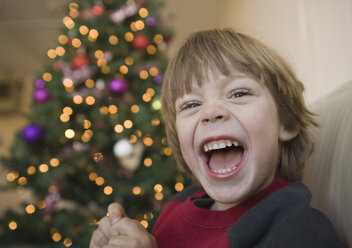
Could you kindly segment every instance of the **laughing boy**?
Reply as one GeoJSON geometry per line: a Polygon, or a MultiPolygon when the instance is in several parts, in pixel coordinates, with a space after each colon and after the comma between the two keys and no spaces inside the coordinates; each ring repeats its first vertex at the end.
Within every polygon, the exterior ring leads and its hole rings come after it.
{"type": "Polygon", "coordinates": [[[172,248],[225,247],[248,248],[252,247],[273,248],[292,247],[296,248],[334,247],[338,248],[343,246],[329,220],[320,212],[310,207],[311,193],[300,181],[305,161],[313,146],[309,128],[316,125],[311,114],[305,106],[302,95],[303,86],[286,62],[272,50],[257,40],[229,29],[196,32],[190,37],[170,62],[166,71],[162,94],[163,117],[165,122],[168,140],[179,165],[192,174],[199,186],[190,187],[174,197],[165,207],[155,224],[151,235],[136,221],[126,217],[122,206],[116,203],[110,205],[108,209],[109,217],[104,217],[99,224],[99,228],[93,233],[90,248],[115,247],[172,248]]]}

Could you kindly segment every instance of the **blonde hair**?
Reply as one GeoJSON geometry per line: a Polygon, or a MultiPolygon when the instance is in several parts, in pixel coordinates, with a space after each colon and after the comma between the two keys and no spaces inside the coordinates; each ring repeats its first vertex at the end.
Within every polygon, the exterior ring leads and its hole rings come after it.
{"type": "Polygon", "coordinates": [[[175,56],[169,62],[164,78],[161,100],[162,104],[162,113],[165,123],[166,132],[169,144],[173,151],[176,159],[181,168],[188,169],[182,157],[176,127],[176,119],[175,102],[178,98],[191,91],[191,83],[194,79],[200,86],[206,74],[205,70],[209,69],[229,76],[234,68],[254,78],[269,89],[277,106],[280,121],[288,131],[298,131],[297,137],[288,142],[281,143],[280,162],[278,170],[280,175],[289,180],[297,180],[301,179],[304,162],[314,146],[307,128],[311,125],[316,125],[312,117],[312,113],[307,110],[302,95],[304,88],[286,61],[275,52],[257,40],[253,38],[230,29],[216,29],[197,32],[191,35],[175,56]]]}

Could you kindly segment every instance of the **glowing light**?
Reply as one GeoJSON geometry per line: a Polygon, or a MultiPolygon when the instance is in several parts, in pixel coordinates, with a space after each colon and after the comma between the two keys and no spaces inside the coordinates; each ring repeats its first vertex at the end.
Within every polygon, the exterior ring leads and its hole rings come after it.
{"type": "Polygon", "coordinates": [[[72,244],[72,240],[69,238],[65,238],[67,239],[64,239],[63,243],[65,247],[70,247],[72,244]]]}
{"type": "Polygon", "coordinates": [[[117,124],[116,126],[115,124],[114,131],[117,133],[122,133],[124,128],[123,127],[121,124],[117,124]]]}
{"type": "Polygon", "coordinates": [[[53,167],[58,167],[60,163],[58,159],[56,158],[52,158],[49,163],[51,163],[49,164],[53,167]]]}
{"type": "Polygon", "coordinates": [[[152,106],[153,109],[158,111],[159,110],[161,109],[162,105],[161,106],[161,101],[158,99],[157,99],[153,101],[152,106]]]}
{"type": "Polygon", "coordinates": [[[112,114],[116,114],[118,110],[117,106],[115,105],[110,105],[108,108],[109,113],[112,114]]]}
{"type": "Polygon", "coordinates": [[[91,105],[93,105],[95,102],[95,98],[92,96],[87,96],[85,100],[86,104],[91,105]]]}
{"type": "Polygon", "coordinates": [[[163,149],[163,153],[167,156],[171,156],[172,154],[172,149],[169,147],[163,149]]]}
{"type": "Polygon", "coordinates": [[[133,135],[130,135],[129,141],[131,141],[129,142],[133,144],[136,143],[138,139],[137,140],[137,136],[133,135]]]}
{"type": "Polygon", "coordinates": [[[81,27],[80,25],[79,32],[83,35],[84,35],[88,34],[89,30],[87,26],[83,25],[81,27]]]}
{"type": "Polygon", "coordinates": [[[31,204],[27,205],[25,209],[28,214],[33,214],[35,211],[35,206],[31,204]]]}
{"type": "Polygon", "coordinates": [[[63,47],[59,46],[58,47],[57,46],[55,50],[58,56],[63,56],[65,53],[65,49],[63,47]]]}
{"type": "Polygon", "coordinates": [[[64,86],[68,88],[73,86],[73,82],[72,79],[68,78],[64,78],[63,83],[64,86]]]}
{"type": "Polygon", "coordinates": [[[27,173],[28,175],[32,175],[36,173],[36,168],[33,166],[29,166],[27,169],[27,173]]]}
{"type": "Polygon", "coordinates": [[[146,229],[147,229],[149,225],[147,221],[146,220],[142,220],[141,222],[140,220],[140,224],[146,229]]]}
{"type": "Polygon", "coordinates": [[[107,62],[108,61],[104,58],[99,58],[97,62],[97,66],[101,67],[106,66],[107,62]]]}
{"type": "Polygon", "coordinates": [[[100,113],[104,115],[107,115],[109,112],[109,110],[107,106],[102,106],[99,110],[100,113]]]}
{"type": "Polygon", "coordinates": [[[160,120],[157,118],[155,118],[151,120],[151,122],[153,126],[157,126],[160,125],[160,120]]]}
{"type": "Polygon", "coordinates": [[[63,112],[63,113],[67,115],[71,115],[73,112],[72,108],[70,107],[64,107],[63,112]]]}
{"type": "Polygon", "coordinates": [[[99,36],[99,32],[95,29],[91,29],[89,32],[88,36],[91,41],[95,41],[98,37],[99,36]]]}
{"type": "Polygon", "coordinates": [[[175,189],[178,193],[179,192],[183,191],[184,187],[184,185],[180,182],[179,182],[175,184],[175,189]]]}
{"type": "Polygon", "coordinates": [[[155,196],[154,196],[156,200],[161,201],[164,197],[163,193],[159,192],[155,193],[155,196]]]}
{"type": "Polygon", "coordinates": [[[146,91],[147,94],[151,96],[154,96],[155,94],[155,90],[152,88],[148,88],[146,91]]]}
{"type": "Polygon", "coordinates": [[[59,242],[60,241],[62,237],[61,234],[60,234],[56,232],[56,234],[55,232],[52,236],[53,241],[55,242],[59,242]]]}
{"type": "Polygon", "coordinates": [[[131,57],[126,57],[125,59],[125,63],[128,65],[132,65],[134,63],[134,59],[131,57]]]}
{"type": "Polygon", "coordinates": [[[67,43],[68,41],[68,37],[66,35],[62,34],[58,36],[58,39],[59,43],[63,45],[67,43]]]}
{"type": "Polygon", "coordinates": [[[137,27],[136,26],[136,22],[132,22],[130,25],[130,29],[133,31],[138,31],[137,27]]]}
{"type": "Polygon", "coordinates": [[[145,137],[143,140],[144,145],[148,147],[152,146],[153,144],[153,139],[150,137],[145,137]]]}
{"type": "Polygon", "coordinates": [[[104,58],[104,52],[101,50],[96,50],[94,54],[97,59],[101,59],[104,58]]]}
{"type": "Polygon", "coordinates": [[[67,29],[71,29],[74,28],[75,24],[71,17],[67,16],[66,15],[63,19],[63,22],[67,29]]]}
{"type": "Polygon", "coordinates": [[[77,3],[73,2],[72,1],[69,5],[69,9],[72,10],[78,10],[79,5],[77,3]]]}
{"type": "Polygon", "coordinates": [[[89,175],[89,180],[94,181],[95,181],[98,176],[97,173],[93,172],[92,171],[89,175]]]}
{"type": "Polygon", "coordinates": [[[130,109],[131,109],[131,112],[135,114],[139,112],[139,106],[134,104],[135,105],[132,105],[130,109]]]}
{"type": "Polygon", "coordinates": [[[136,133],[138,137],[141,137],[142,136],[142,132],[140,130],[136,130],[136,133]]]}
{"type": "Polygon", "coordinates": [[[52,80],[52,75],[50,73],[46,72],[47,73],[43,73],[42,77],[44,81],[49,82],[52,80]]]}
{"type": "Polygon", "coordinates": [[[149,45],[147,48],[147,53],[151,55],[155,54],[157,50],[155,46],[153,45],[149,45]]]}
{"type": "Polygon", "coordinates": [[[91,126],[91,122],[88,120],[84,120],[83,127],[84,125],[84,129],[89,129],[91,126]]]}
{"type": "Polygon", "coordinates": [[[111,45],[115,45],[118,44],[118,37],[114,35],[112,35],[109,37],[109,41],[111,45]]]}
{"type": "Polygon", "coordinates": [[[159,72],[158,68],[154,67],[151,67],[149,70],[149,72],[151,76],[155,76],[159,74],[159,72]]]}
{"type": "Polygon", "coordinates": [[[104,157],[102,153],[95,153],[93,158],[95,162],[98,162],[104,159],[104,157]]]}
{"type": "Polygon", "coordinates": [[[85,82],[86,87],[88,88],[92,88],[96,85],[95,84],[94,80],[90,79],[87,79],[85,82]]]}
{"type": "Polygon", "coordinates": [[[154,191],[156,192],[160,192],[158,193],[162,192],[163,188],[161,184],[156,184],[154,187],[154,191]]]}
{"type": "Polygon", "coordinates": [[[20,177],[18,180],[18,184],[23,186],[23,185],[27,184],[27,178],[25,177],[20,177]]]}
{"type": "Polygon", "coordinates": [[[127,74],[128,72],[128,67],[125,65],[121,65],[123,66],[120,66],[119,70],[121,74],[127,74]]]}
{"type": "Polygon", "coordinates": [[[132,128],[133,124],[134,123],[130,120],[126,120],[125,122],[124,120],[124,127],[128,129],[131,128],[132,128]]]}
{"type": "Polygon", "coordinates": [[[144,22],[140,20],[137,20],[135,23],[135,28],[138,30],[143,30],[145,26],[144,22]]]}
{"type": "Polygon", "coordinates": [[[152,159],[148,157],[144,159],[144,164],[146,167],[150,167],[152,164],[152,159]]]}
{"type": "Polygon", "coordinates": [[[95,183],[99,186],[103,185],[105,181],[103,177],[98,177],[95,179],[95,183]]]}
{"type": "Polygon", "coordinates": [[[83,100],[82,96],[78,95],[75,95],[73,98],[73,102],[76,104],[80,104],[84,101],[83,100]]]}
{"type": "Polygon", "coordinates": [[[159,44],[163,42],[163,36],[160,34],[156,34],[153,39],[153,41],[157,44],[159,44]]]}
{"type": "Polygon", "coordinates": [[[49,168],[47,164],[41,164],[38,169],[40,169],[38,170],[42,173],[46,173],[47,172],[49,168]]]}
{"type": "Polygon", "coordinates": [[[134,35],[130,32],[126,32],[124,36],[125,40],[128,42],[132,42],[134,38],[134,35]]]}
{"type": "Polygon", "coordinates": [[[145,70],[141,70],[139,73],[139,77],[144,80],[148,78],[149,75],[147,71],[145,70]]]}
{"type": "Polygon", "coordinates": [[[104,66],[101,68],[101,72],[104,74],[109,74],[111,70],[109,66],[104,66]]]}
{"type": "Polygon", "coordinates": [[[140,187],[136,186],[132,189],[132,193],[135,195],[140,195],[142,191],[140,187]]]}
{"type": "Polygon", "coordinates": [[[82,44],[82,43],[78,38],[74,38],[72,41],[72,46],[76,48],[79,48],[82,44]]]}
{"type": "Polygon", "coordinates": [[[145,18],[148,16],[148,10],[145,8],[141,8],[139,11],[139,13],[140,17],[145,18]]]}
{"type": "Polygon", "coordinates": [[[16,230],[17,228],[17,223],[14,221],[10,221],[8,225],[10,230],[16,230]]]}
{"type": "Polygon", "coordinates": [[[111,186],[108,186],[104,187],[104,193],[107,195],[111,195],[113,191],[113,188],[111,186]]]}
{"type": "Polygon", "coordinates": [[[13,172],[11,172],[7,174],[7,179],[9,182],[13,182],[18,176],[19,175],[13,172]]]}
{"type": "Polygon", "coordinates": [[[54,59],[57,55],[56,51],[53,49],[49,49],[47,52],[47,56],[52,59],[54,59]]]}
{"type": "Polygon", "coordinates": [[[66,138],[71,139],[75,137],[75,133],[73,129],[67,129],[65,132],[65,136],[66,138]]]}
{"type": "Polygon", "coordinates": [[[69,15],[73,18],[74,18],[78,17],[79,13],[76,9],[73,9],[69,11],[69,15]]]}
{"type": "Polygon", "coordinates": [[[45,202],[43,201],[45,200],[41,200],[39,201],[38,201],[37,205],[39,209],[44,209],[46,206],[45,202]]]}
{"type": "Polygon", "coordinates": [[[152,97],[148,94],[146,93],[142,95],[142,98],[144,102],[150,102],[152,97]]]}

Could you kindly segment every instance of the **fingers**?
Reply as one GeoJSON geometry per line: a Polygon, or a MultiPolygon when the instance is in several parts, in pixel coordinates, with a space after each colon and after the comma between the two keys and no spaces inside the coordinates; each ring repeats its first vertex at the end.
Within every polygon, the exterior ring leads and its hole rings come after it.
{"type": "Polygon", "coordinates": [[[107,244],[108,243],[108,239],[107,238],[101,230],[101,229],[98,228],[93,232],[90,244],[90,248],[100,248],[107,244]]]}
{"type": "Polygon", "coordinates": [[[122,218],[127,216],[126,215],[124,209],[120,204],[116,203],[113,203],[108,206],[108,213],[111,225],[115,223],[122,218]]]}
{"type": "Polygon", "coordinates": [[[132,236],[136,236],[141,233],[146,232],[147,232],[145,229],[137,220],[131,219],[127,217],[124,217],[115,223],[111,226],[111,235],[114,236],[121,234],[122,235],[132,236]]]}
{"type": "Polygon", "coordinates": [[[111,235],[110,228],[111,230],[111,225],[110,220],[108,216],[106,216],[102,218],[99,222],[98,228],[100,229],[107,239],[109,239],[111,235]]]}

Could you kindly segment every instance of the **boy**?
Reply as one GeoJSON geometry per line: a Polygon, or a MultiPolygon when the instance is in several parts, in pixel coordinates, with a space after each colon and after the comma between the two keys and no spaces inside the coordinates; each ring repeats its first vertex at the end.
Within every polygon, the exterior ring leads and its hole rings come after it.
{"type": "Polygon", "coordinates": [[[301,248],[324,247],[343,247],[335,231],[325,216],[309,206],[310,191],[298,181],[301,177],[304,163],[312,148],[313,142],[307,128],[315,124],[311,113],[306,109],[302,96],[303,87],[285,61],[274,52],[255,39],[228,29],[203,31],[193,34],[170,62],[166,71],[162,94],[163,114],[169,143],[179,164],[193,175],[202,187],[190,187],[172,199],[165,207],[155,224],[152,237],[137,221],[127,218],[121,205],[114,203],[108,207],[109,216],[102,219],[91,240],[91,248],[102,247],[183,247],[242,247],[297,247],[301,248]]]}

